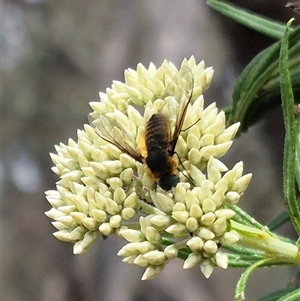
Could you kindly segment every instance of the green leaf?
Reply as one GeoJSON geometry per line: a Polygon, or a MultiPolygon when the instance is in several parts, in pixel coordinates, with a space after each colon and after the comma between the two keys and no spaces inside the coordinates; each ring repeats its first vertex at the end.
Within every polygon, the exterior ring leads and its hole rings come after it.
{"type": "MultiPolygon", "coordinates": [[[[249,63],[240,76],[234,88],[233,95],[233,105],[231,110],[227,111],[228,125],[239,121],[242,123],[240,129],[241,131],[245,131],[251,125],[261,118],[266,112],[275,107],[280,105],[279,63],[280,42],[276,42],[275,44],[269,47],[260,53],[249,63]]],[[[300,60],[299,56],[300,48],[300,26],[289,34],[289,66],[293,88],[295,92],[296,102],[300,102],[300,73],[299,66],[300,60]]]]}
{"type": "Polygon", "coordinates": [[[300,289],[297,289],[285,295],[278,299],[276,300],[279,301],[299,301],[300,299],[300,289]]]}
{"type": "Polygon", "coordinates": [[[244,301],[245,299],[245,291],[247,282],[251,273],[257,268],[265,264],[270,261],[272,260],[268,259],[265,259],[260,261],[259,261],[248,268],[241,276],[236,286],[235,292],[235,296],[234,300],[237,301],[244,301]]]}
{"type": "Polygon", "coordinates": [[[265,35],[271,38],[280,39],[285,29],[285,25],[283,24],[259,15],[244,9],[238,7],[231,4],[228,4],[223,1],[208,1],[207,4],[214,9],[224,15],[230,18],[247,27],[265,35]]]}
{"type": "Polygon", "coordinates": [[[242,121],[242,130],[245,130],[251,124],[252,116],[256,114],[250,109],[254,102],[255,102],[255,98],[259,91],[265,84],[268,80],[271,74],[276,70],[277,66],[276,61],[280,47],[279,43],[277,43],[258,54],[250,63],[244,70],[240,76],[237,82],[233,92],[233,103],[232,114],[230,122],[242,121]]]}
{"type": "Polygon", "coordinates": [[[295,288],[288,288],[280,290],[279,290],[265,296],[255,301],[277,301],[282,297],[287,296],[287,294],[292,293],[293,293],[294,289],[295,288]]]}
{"type": "Polygon", "coordinates": [[[286,131],[284,149],[283,179],[284,183],[284,199],[292,222],[296,231],[300,236],[300,210],[297,203],[295,190],[296,164],[296,132],[294,110],[294,97],[291,82],[288,62],[289,34],[289,30],[292,20],[287,23],[286,30],[281,43],[280,56],[279,62],[281,95],[284,121],[286,131]]]}
{"type": "Polygon", "coordinates": [[[290,217],[286,210],[285,211],[281,213],[275,218],[267,225],[270,231],[273,231],[281,226],[287,222],[290,221],[290,217]]]}
{"type": "MultiPolygon", "coordinates": [[[[298,187],[299,192],[300,190],[300,106],[299,104],[296,108],[295,113],[296,113],[295,122],[296,140],[296,159],[295,164],[296,162],[295,169],[295,174],[298,187]]],[[[298,202],[300,205],[300,202],[298,198],[298,202]]]]}
{"type": "Polygon", "coordinates": [[[262,252],[259,250],[254,249],[249,247],[238,245],[240,244],[235,244],[231,246],[222,247],[226,250],[228,250],[233,253],[240,256],[245,256],[245,258],[252,260],[250,261],[255,261],[255,262],[264,258],[266,258],[262,256],[262,252]]]}
{"type": "MultiPolygon", "coordinates": [[[[281,226],[287,222],[291,221],[290,220],[290,217],[289,213],[285,210],[272,220],[267,226],[271,232],[272,231],[273,231],[281,226]]],[[[300,205],[300,199],[299,197],[297,201],[298,205],[299,207],[300,205]]],[[[280,238],[283,240],[285,240],[282,237],[280,238]]],[[[298,133],[296,136],[298,137],[298,133]]],[[[292,243],[291,240],[290,242],[292,243]]]]}
{"type": "Polygon", "coordinates": [[[234,217],[231,219],[239,223],[253,227],[257,229],[264,230],[265,230],[265,227],[254,219],[253,217],[248,214],[243,210],[239,207],[234,205],[228,205],[227,207],[234,211],[236,213],[234,217]]]}
{"type": "Polygon", "coordinates": [[[246,268],[263,259],[263,257],[255,257],[251,255],[230,254],[227,254],[228,258],[228,266],[234,268],[239,268],[246,267],[246,268]]]}
{"type": "MultiPolygon", "coordinates": [[[[240,121],[241,125],[239,132],[245,131],[253,124],[259,120],[265,113],[281,104],[280,97],[280,90],[278,61],[281,44],[278,42],[258,54],[243,71],[236,84],[233,93],[233,104],[232,108],[226,108],[227,125],[240,121]]],[[[268,36],[273,38],[280,39],[285,31],[285,26],[281,24],[257,15],[252,12],[239,8],[223,1],[208,1],[207,4],[214,9],[244,25],[268,36]]],[[[290,76],[294,93],[295,103],[300,103],[300,70],[299,66],[300,62],[300,25],[292,30],[289,36],[289,62],[290,76]]]]}

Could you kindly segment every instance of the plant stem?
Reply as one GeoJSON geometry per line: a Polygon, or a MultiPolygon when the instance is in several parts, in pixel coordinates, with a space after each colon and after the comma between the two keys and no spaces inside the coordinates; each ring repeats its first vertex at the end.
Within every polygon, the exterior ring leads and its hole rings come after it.
{"type": "Polygon", "coordinates": [[[272,233],[266,228],[266,231],[254,228],[232,221],[231,224],[232,228],[239,236],[239,240],[238,244],[258,250],[262,251],[266,257],[274,260],[274,263],[278,262],[286,262],[294,264],[300,266],[300,253],[298,247],[290,243],[285,242],[279,239],[276,235],[272,233]]]}

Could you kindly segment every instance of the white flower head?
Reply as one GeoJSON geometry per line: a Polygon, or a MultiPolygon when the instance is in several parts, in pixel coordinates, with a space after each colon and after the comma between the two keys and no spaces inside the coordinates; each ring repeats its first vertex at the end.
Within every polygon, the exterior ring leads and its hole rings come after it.
{"type": "Polygon", "coordinates": [[[123,257],[123,261],[146,267],[146,271],[142,279],[150,279],[159,274],[170,260],[176,258],[182,250],[191,250],[184,263],[184,268],[190,268],[198,264],[206,277],[210,276],[214,266],[227,268],[227,256],[219,250],[221,245],[230,245],[238,241],[230,231],[230,220],[235,213],[225,206],[237,203],[250,182],[251,174],[243,175],[243,165],[241,161],[230,170],[218,159],[228,152],[239,126],[238,122],[226,128],[224,111],[219,111],[214,103],[205,108],[203,94],[210,86],[213,75],[213,68],[206,68],[203,61],[197,64],[194,57],[183,61],[179,70],[171,63],[165,60],[158,69],[151,63],[148,69],[139,63],[136,70],[129,69],[125,71],[125,83],[114,81],[111,88],[107,88],[106,93],[100,93],[100,102],[92,102],[91,123],[78,132],[78,141],[69,140],[67,145],[61,143],[56,149],[57,154],[50,154],[54,164],[53,171],[60,177],[56,189],[45,193],[52,208],[45,214],[53,220],[54,227],[59,230],[53,234],[60,240],[74,243],[74,254],[84,253],[99,235],[106,236],[113,234],[122,237],[129,242],[117,254],[123,257]],[[135,222],[138,213],[145,215],[135,222]]]}

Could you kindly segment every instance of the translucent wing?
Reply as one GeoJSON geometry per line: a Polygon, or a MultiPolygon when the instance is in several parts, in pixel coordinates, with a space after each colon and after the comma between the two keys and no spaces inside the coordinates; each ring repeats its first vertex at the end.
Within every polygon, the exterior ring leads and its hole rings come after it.
{"type": "Polygon", "coordinates": [[[178,138],[182,129],[188,106],[192,98],[194,81],[193,82],[193,77],[191,69],[187,66],[183,66],[174,77],[170,82],[167,87],[165,93],[165,97],[169,96],[173,96],[177,101],[179,107],[179,111],[176,120],[174,132],[172,138],[170,142],[170,149],[173,154],[174,152],[178,138]]]}
{"type": "Polygon", "coordinates": [[[90,124],[95,130],[98,135],[104,140],[112,144],[118,148],[122,152],[127,154],[142,164],[144,162],[144,158],[134,147],[134,142],[130,134],[116,121],[104,115],[101,115],[95,119],[89,115],[88,117],[90,124]]]}

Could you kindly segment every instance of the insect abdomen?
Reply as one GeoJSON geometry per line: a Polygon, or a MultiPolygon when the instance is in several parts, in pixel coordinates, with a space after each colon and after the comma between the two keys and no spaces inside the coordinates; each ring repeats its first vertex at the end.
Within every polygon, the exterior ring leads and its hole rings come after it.
{"type": "Polygon", "coordinates": [[[155,178],[163,178],[171,174],[172,174],[172,169],[171,159],[172,155],[169,150],[170,142],[170,126],[167,117],[162,114],[154,114],[150,119],[146,127],[145,141],[148,154],[146,160],[147,165],[153,174],[155,178]]]}
{"type": "Polygon", "coordinates": [[[148,153],[148,155],[152,151],[158,149],[166,150],[168,149],[170,133],[169,134],[170,128],[169,123],[165,115],[159,114],[154,114],[150,119],[147,125],[146,130],[146,145],[148,153]]]}

